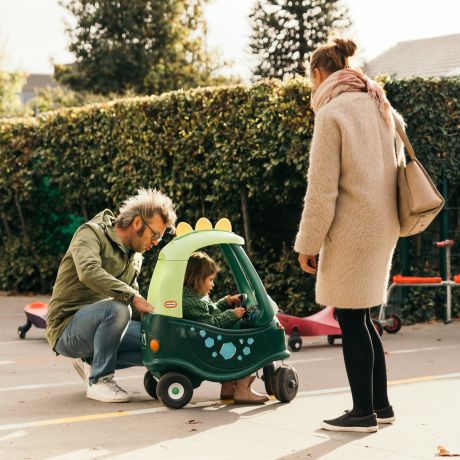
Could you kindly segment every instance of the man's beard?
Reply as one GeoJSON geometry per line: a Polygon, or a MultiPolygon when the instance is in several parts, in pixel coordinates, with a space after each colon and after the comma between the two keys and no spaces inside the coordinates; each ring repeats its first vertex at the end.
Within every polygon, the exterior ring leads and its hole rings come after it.
{"type": "Polygon", "coordinates": [[[133,251],[141,253],[144,252],[144,247],[142,244],[141,239],[146,229],[146,227],[144,223],[143,225],[140,229],[136,230],[136,236],[132,237],[129,242],[129,249],[133,250],[133,251]]]}

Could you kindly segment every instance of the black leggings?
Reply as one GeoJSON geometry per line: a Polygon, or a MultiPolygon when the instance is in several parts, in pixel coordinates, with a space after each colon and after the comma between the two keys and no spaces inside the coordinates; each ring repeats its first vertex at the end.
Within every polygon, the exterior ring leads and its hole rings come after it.
{"type": "Polygon", "coordinates": [[[373,325],[370,316],[370,308],[364,309],[335,309],[342,332],[342,345],[345,364],[353,400],[353,408],[350,415],[357,416],[366,416],[377,410],[387,407],[389,404],[387,390],[387,381],[385,357],[381,340],[373,325]]]}

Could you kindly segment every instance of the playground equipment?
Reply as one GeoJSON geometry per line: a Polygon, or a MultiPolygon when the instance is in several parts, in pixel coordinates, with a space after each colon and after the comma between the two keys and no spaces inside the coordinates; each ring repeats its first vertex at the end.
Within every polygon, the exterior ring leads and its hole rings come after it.
{"type": "MultiPolygon", "coordinates": [[[[445,325],[452,322],[451,314],[452,298],[452,287],[460,287],[460,275],[455,275],[453,281],[451,270],[451,248],[454,244],[454,240],[446,240],[441,242],[435,242],[434,245],[439,248],[445,248],[446,252],[446,281],[439,277],[419,277],[395,275],[393,281],[388,290],[387,300],[389,300],[392,293],[397,287],[446,287],[446,298],[445,325]]],[[[401,326],[401,321],[397,315],[386,315],[385,310],[389,305],[382,305],[380,309],[378,318],[380,322],[388,332],[398,332],[401,326]]]]}
{"type": "Polygon", "coordinates": [[[40,301],[36,301],[38,302],[33,302],[25,306],[24,309],[27,321],[23,326],[19,326],[17,331],[20,338],[23,339],[25,338],[26,334],[30,329],[32,325],[36,326],[38,328],[42,329],[46,328],[46,321],[48,313],[48,304],[40,301]]]}
{"type": "Polygon", "coordinates": [[[143,363],[148,370],[144,377],[144,386],[149,395],[160,400],[168,407],[181,408],[191,400],[194,390],[205,380],[220,382],[237,380],[261,369],[266,391],[282,402],[289,402],[296,396],[298,388],[298,377],[294,368],[284,364],[278,366],[276,362],[290,357],[285,345],[284,330],[275,314],[276,305],[268,295],[258,275],[242,247],[245,240],[231,231],[231,225],[228,219],[221,219],[213,229],[209,220],[202,218],[196,224],[195,231],[189,224],[181,223],[177,226],[176,237],[161,250],[149,287],[148,300],[155,308],[155,313],[145,314],[141,326],[141,343],[143,363]],[[182,297],[184,277],[189,257],[195,251],[211,244],[219,246],[232,272],[238,291],[242,294],[250,314],[246,320],[241,320],[241,329],[222,329],[198,322],[184,319],[182,313],[182,297]]]}

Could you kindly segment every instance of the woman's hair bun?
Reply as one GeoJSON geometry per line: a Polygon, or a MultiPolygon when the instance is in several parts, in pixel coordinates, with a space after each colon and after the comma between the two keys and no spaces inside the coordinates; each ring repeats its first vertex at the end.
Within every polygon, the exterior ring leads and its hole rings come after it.
{"type": "Polygon", "coordinates": [[[355,53],[357,49],[357,45],[352,39],[333,37],[332,42],[340,53],[344,56],[347,57],[352,57],[355,53]]]}

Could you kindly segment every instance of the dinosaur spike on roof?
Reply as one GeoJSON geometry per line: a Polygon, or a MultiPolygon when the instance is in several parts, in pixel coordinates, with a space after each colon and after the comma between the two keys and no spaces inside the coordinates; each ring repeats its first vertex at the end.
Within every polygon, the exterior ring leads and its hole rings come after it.
{"type": "Polygon", "coordinates": [[[176,237],[178,237],[191,232],[193,231],[193,229],[190,224],[189,224],[185,222],[181,222],[177,225],[176,230],[176,237]]]}
{"type": "Polygon", "coordinates": [[[232,230],[232,226],[230,221],[226,218],[222,218],[216,223],[215,228],[217,230],[227,231],[231,232],[232,230]]]}
{"type": "Polygon", "coordinates": [[[201,217],[197,222],[195,226],[195,230],[197,231],[206,230],[212,230],[212,225],[210,221],[206,218],[205,217],[201,217]]]}

